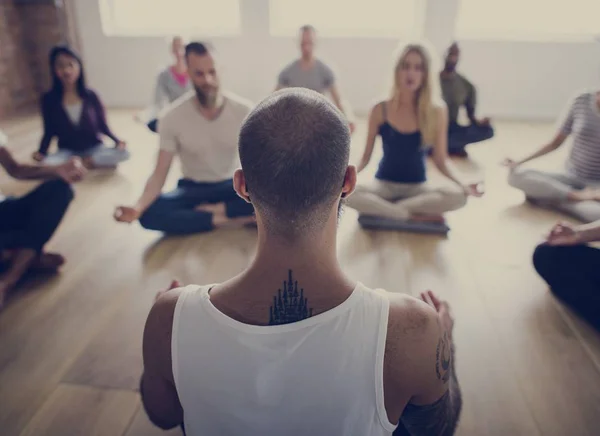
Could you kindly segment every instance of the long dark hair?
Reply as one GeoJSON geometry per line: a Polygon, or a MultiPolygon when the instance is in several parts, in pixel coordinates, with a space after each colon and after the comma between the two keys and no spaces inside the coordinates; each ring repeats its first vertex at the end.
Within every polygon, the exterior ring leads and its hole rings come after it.
{"type": "Polygon", "coordinates": [[[88,92],[85,79],[85,75],[82,61],[78,54],[70,48],[66,46],[56,46],[51,49],[49,56],[49,64],[52,80],[52,87],[50,91],[53,94],[57,96],[62,96],[63,92],[63,85],[56,73],[55,69],[56,61],[60,55],[65,55],[76,60],[80,68],[80,73],[76,85],[77,94],[82,98],[86,96],[88,92]]]}

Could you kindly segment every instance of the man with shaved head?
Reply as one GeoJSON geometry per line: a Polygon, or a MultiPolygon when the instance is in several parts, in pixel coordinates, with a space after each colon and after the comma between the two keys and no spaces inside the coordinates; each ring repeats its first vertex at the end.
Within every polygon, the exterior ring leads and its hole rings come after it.
{"type": "Polygon", "coordinates": [[[492,138],[494,134],[489,118],[477,119],[476,114],[477,95],[475,86],[465,77],[456,71],[460,56],[460,49],[456,41],[447,50],[444,69],[440,74],[441,86],[444,99],[448,107],[449,126],[448,131],[448,150],[449,154],[463,157],[467,156],[466,148],[468,144],[479,142],[492,138]],[[458,121],[459,110],[464,105],[469,121],[469,126],[460,125],[458,121]]]}
{"type": "Polygon", "coordinates": [[[426,435],[451,435],[455,430],[462,402],[453,364],[452,320],[447,304],[428,291],[417,300],[394,288],[395,293],[373,290],[345,275],[336,254],[336,233],[341,202],[355,190],[356,168],[348,165],[351,135],[342,114],[320,94],[306,89],[280,90],[262,101],[247,117],[240,131],[239,149],[242,168],[235,172],[234,185],[239,196],[254,206],[258,230],[256,257],[245,271],[224,283],[182,287],[174,281],[171,290],[159,294],[147,320],[144,335],[144,370],[140,387],[143,403],[150,420],[163,429],[184,425],[187,435],[213,435],[370,436],[400,434],[426,435]]]}

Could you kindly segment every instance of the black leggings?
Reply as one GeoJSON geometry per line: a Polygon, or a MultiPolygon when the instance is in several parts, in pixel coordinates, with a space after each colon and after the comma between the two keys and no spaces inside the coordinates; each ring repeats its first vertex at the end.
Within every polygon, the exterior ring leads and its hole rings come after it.
{"type": "Polygon", "coordinates": [[[62,180],[54,180],[45,182],[29,193],[22,197],[8,198],[0,202],[0,250],[7,249],[32,249],[39,252],[52,236],[62,219],[74,195],[71,186],[62,180]]]}
{"type": "Polygon", "coordinates": [[[553,293],[561,300],[579,314],[596,329],[600,330],[600,250],[586,245],[566,246],[551,246],[544,244],[537,246],[533,256],[533,263],[536,270],[549,285],[553,293]]]}

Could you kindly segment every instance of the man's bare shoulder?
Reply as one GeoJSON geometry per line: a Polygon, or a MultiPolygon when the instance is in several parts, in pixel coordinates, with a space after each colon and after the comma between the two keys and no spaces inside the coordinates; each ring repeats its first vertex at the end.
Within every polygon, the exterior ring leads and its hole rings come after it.
{"type": "Polygon", "coordinates": [[[157,343],[161,344],[161,348],[168,346],[170,350],[170,342],[172,334],[172,329],[176,306],[179,299],[185,288],[175,288],[162,293],[157,298],[149,312],[145,326],[144,337],[144,343],[157,343]]]}
{"type": "Polygon", "coordinates": [[[386,359],[394,368],[398,368],[397,376],[402,377],[405,371],[410,372],[430,359],[431,347],[431,342],[436,340],[439,336],[439,329],[438,316],[432,308],[422,301],[409,295],[389,293],[390,304],[386,345],[386,359]]]}
{"type": "Polygon", "coordinates": [[[421,300],[406,294],[394,293],[388,293],[390,304],[388,328],[390,332],[406,336],[418,336],[426,333],[432,322],[436,324],[437,315],[433,309],[421,300]]]}

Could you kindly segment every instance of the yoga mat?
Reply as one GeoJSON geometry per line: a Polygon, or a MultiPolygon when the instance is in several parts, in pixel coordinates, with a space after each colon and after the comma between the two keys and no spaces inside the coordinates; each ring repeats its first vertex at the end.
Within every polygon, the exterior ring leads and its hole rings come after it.
{"type": "Polygon", "coordinates": [[[428,223],[405,220],[401,220],[365,215],[361,215],[358,220],[361,227],[366,229],[403,231],[416,233],[439,234],[447,234],[450,229],[445,223],[428,223]]]}

